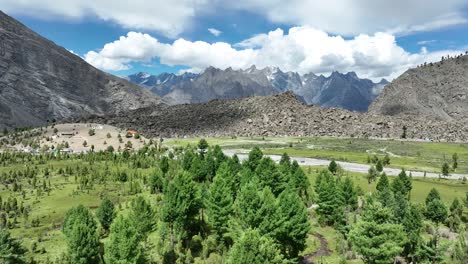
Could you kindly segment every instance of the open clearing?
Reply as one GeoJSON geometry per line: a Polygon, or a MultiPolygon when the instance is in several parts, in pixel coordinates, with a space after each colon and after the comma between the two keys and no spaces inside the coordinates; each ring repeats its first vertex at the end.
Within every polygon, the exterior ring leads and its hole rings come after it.
{"type": "MultiPolygon", "coordinates": [[[[250,137],[248,138],[206,138],[209,144],[217,144],[223,147],[223,149],[249,149],[255,146],[259,146],[265,154],[274,154],[279,155],[286,153],[291,156],[296,157],[311,158],[325,160],[330,160],[334,159],[338,161],[363,164],[367,164],[368,157],[375,154],[381,158],[387,154],[391,157],[391,164],[386,167],[400,170],[403,168],[409,171],[429,172],[439,174],[441,170],[441,167],[444,162],[451,164],[453,154],[456,152],[459,158],[457,170],[452,173],[459,174],[468,174],[468,143],[451,143],[395,140],[362,139],[348,138],[340,138],[322,137],[318,138],[264,137],[250,137]]],[[[171,146],[182,146],[190,144],[194,145],[198,142],[199,138],[191,138],[189,139],[169,139],[165,142],[171,146]]]]}

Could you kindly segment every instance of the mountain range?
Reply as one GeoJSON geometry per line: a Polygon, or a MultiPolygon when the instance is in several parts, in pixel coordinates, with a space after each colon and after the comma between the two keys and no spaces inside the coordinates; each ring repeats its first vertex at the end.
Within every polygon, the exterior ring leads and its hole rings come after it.
{"type": "Polygon", "coordinates": [[[92,114],[105,114],[125,111],[159,103],[160,98],[144,89],[125,80],[103,72],[95,68],[76,55],[37,34],[13,18],[0,11],[0,128],[11,128],[42,125],[54,120],[60,120],[92,114]]]}
{"type": "Polygon", "coordinates": [[[253,66],[245,70],[234,70],[230,68],[223,70],[212,67],[207,68],[201,74],[185,73],[178,75],[171,73],[163,73],[159,75],[153,75],[141,72],[127,77],[129,81],[147,88],[156,95],[162,97],[164,101],[170,104],[199,103],[207,102],[214,99],[231,99],[252,96],[262,96],[279,94],[291,90],[300,100],[309,105],[317,105],[325,107],[336,107],[354,111],[365,112],[370,104],[380,93],[388,82],[383,78],[378,84],[366,79],[360,79],[353,71],[346,74],[334,72],[328,77],[311,73],[302,75],[296,72],[284,72],[276,67],[268,67],[260,70],[253,66]]]}
{"type": "Polygon", "coordinates": [[[177,75],[168,73],[156,76],[141,73],[122,79],[96,69],[78,56],[39,35],[0,11],[0,129],[43,125],[50,121],[91,121],[114,124],[120,127],[137,129],[150,135],[173,136],[189,135],[194,136],[279,135],[306,136],[304,135],[396,138],[405,130],[408,138],[430,138],[449,141],[468,140],[468,54],[444,58],[441,62],[425,64],[407,71],[389,84],[384,80],[378,83],[359,78],[354,72],[343,74],[334,71],[330,76],[285,72],[273,67],[258,69],[254,66],[246,70],[220,69],[210,67],[200,74],[188,73],[177,75]]]}

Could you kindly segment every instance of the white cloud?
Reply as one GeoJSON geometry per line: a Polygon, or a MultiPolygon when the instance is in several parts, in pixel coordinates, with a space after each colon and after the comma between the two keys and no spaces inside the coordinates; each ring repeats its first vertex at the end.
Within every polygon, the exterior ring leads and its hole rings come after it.
{"type": "Polygon", "coordinates": [[[468,6],[468,2],[464,0],[391,0],[329,0],[325,2],[321,0],[238,0],[227,3],[233,8],[254,12],[265,16],[271,21],[296,25],[309,25],[327,32],[341,35],[352,36],[362,33],[372,33],[386,31],[393,34],[405,34],[416,31],[427,31],[468,22],[462,10],[468,6]]]}
{"type": "Polygon", "coordinates": [[[150,1],[144,0],[65,0],[0,0],[0,5],[2,10],[8,13],[23,14],[48,19],[58,18],[67,19],[81,19],[90,16],[95,16],[100,19],[116,23],[126,28],[142,30],[155,30],[167,36],[174,37],[189,28],[194,18],[202,14],[205,7],[210,0],[176,0],[172,1],[160,0],[154,0],[150,1]]]}
{"type": "Polygon", "coordinates": [[[84,57],[88,62],[102,69],[116,71],[130,68],[129,63],[134,62],[143,62],[147,63],[158,57],[161,64],[170,65],[183,65],[189,67],[192,72],[201,71],[208,66],[212,66],[224,69],[230,67],[237,69],[245,69],[254,64],[258,67],[276,66],[286,71],[296,71],[302,73],[313,72],[319,74],[327,74],[335,70],[343,72],[354,71],[361,76],[376,80],[382,78],[392,79],[408,69],[424,62],[439,60],[442,55],[453,54],[458,54],[462,51],[445,51],[429,52],[425,47],[418,53],[409,53],[397,44],[393,35],[386,33],[377,33],[373,35],[362,34],[350,39],[345,39],[340,36],[333,36],[311,27],[292,27],[286,35],[280,28],[265,34],[260,34],[235,45],[223,42],[209,43],[202,41],[188,41],[184,39],[177,39],[172,44],[162,43],[147,34],[132,32],[111,43],[106,44],[100,52],[90,51],[84,57]]]}
{"type": "Polygon", "coordinates": [[[426,45],[431,44],[437,42],[437,40],[423,40],[425,41],[420,41],[416,43],[419,45],[426,45]]]}
{"type": "Polygon", "coordinates": [[[222,31],[219,30],[214,28],[208,28],[208,31],[213,35],[217,37],[222,34],[222,31]]]}
{"type": "Polygon", "coordinates": [[[468,2],[464,0],[364,0],[329,0],[325,2],[321,0],[239,0],[235,1],[219,0],[136,0],[130,1],[122,0],[0,0],[0,5],[3,11],[19,14],[23,14],[50,19],[58,18],[81,19],[91,15],[107,21],[112,21],[126,28],[141,30],[154,30],[171,37],[178,35],[188,29],[198,18],[216,13],[240,10],[258,14],[273,22],[291,25],[308,25],[335,34],[353,36],[362,33],[372,34],[376,32],[388,32],[394,34],[404,34],[416,31],[425,31],[468,22],[462,10],[468,6],[468,2]]]}

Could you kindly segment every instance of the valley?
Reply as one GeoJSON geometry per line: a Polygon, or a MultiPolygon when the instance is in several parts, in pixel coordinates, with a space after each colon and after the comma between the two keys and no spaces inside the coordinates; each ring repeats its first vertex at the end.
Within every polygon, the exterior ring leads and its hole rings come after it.
{"type": "MultiPolygon", "coordinates": [[[[78,54],[59,45],[28,28],[26,24],[39,28],[55,21],[35,24],[26,19],[24,24],[0,10],[0,257],[2,263],[37,264],[223,264],[361,263],[366,264],[446,263],[465,264],[468,257],[468,52],[432,53],[418,42],[421,53],[411,53],[398,46],[394,36],[388,33],[362,34],[353,39],[309,28],[293,27],[286,35],[281,28],[232,45],[222,42],[225,32],[212,28],[208,29],[212,43],[180,38],[167,43],[179,34],[178,27],[166,25],[171,34],[158,39],[144,33],[147,16],[124,30],[134,30],[99,49],[80,48],[78,54]],[[309,40],[309,34],[328,43],[300,46],[309,40]],[[272,62],[284,53],[283,70],[272,62]],[[187,55],[195,63],[190,68],[182,62],[187,55]],[[204,60],[214,50],[218,52],[208,65],[204,60]],[[141,69],[152,69],[159,74],[144,73],[141,69]],[[381,76],[395,76],[390,83],[381,76]],[[190,53],[195,48],[203,48],[200,53],[190,53]],[[233,57],[232,68],[225,61],[233,57]]],[[[122,34],[118,18],[92,13],[99,1],[91,9],[86,1],[76,5],[85,8],[72,13],[76,20],[60,33],[62,43],[83,44],[88,35],[110,39],[122,34]],[[86,14],[86,23],[99,23],[90,31],[74,31],[67,28],[82,26],[81,14],[86,14]]],[[[118,16],[130,20],[140,16],[125,10],[118,16]]],[[[200,25],[194,23],[193,34],[197,33],[200,25]]],[[[116,2],[112,10],[125,6],[116,2]]],[[[18,16],[22,22],[27,13],[18,16]]]]}

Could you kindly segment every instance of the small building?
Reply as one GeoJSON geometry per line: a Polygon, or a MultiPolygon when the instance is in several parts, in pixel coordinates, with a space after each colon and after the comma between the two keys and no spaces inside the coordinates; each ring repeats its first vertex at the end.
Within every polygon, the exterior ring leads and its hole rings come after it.
{"type": "Polygon", "coordinates": [[[75,134],[74,132],[61,132],[60,135],[63,136],[73,137],[75,134]]]}
{"type": "Polygon", "coordinates": [[[139,133],[135,130],[128,130],[126,134],[127,139],[128,138],[132,137],[136,137],[134,136],[136,135],[139,133]]]}

